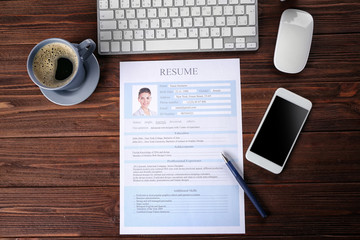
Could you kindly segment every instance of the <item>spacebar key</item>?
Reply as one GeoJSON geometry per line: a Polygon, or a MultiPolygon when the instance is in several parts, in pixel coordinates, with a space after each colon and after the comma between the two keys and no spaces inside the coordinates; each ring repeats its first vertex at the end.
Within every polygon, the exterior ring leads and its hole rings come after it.
{"type": "Polygon", "coordinates": [[[145,42],[146,50],[147,51],[158,51],[185,50],[191,50],[198,49],[198,40],[196,39],[184,39],[180,40],[153,40],[147,41],[145,42]]]}

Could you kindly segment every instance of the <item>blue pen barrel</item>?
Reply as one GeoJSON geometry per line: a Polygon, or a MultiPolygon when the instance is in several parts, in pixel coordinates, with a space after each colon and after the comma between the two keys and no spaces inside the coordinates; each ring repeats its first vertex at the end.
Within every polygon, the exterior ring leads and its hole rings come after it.
{"type": "Polygon", "coordinates": [[[232,173],[240,185],[243,189],[245,193],[258,211],[263,218],[267,217],[267,214],[257,201],[256,199],[246,184],[242,177],[241,177],[236,169],[233,164],[229,161],[226,162],[226,163],[232,173]]]}

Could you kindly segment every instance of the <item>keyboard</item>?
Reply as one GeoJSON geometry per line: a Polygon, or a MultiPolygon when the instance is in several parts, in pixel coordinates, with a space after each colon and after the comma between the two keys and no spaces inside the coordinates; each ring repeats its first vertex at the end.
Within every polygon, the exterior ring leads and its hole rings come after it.
{"type": "Polygon", "coordinates": [[[161,53],[194,52],[239,51],[256,51],[259,45],[258,34],[258,7],[257,0],[97,0],[98,54],[105,55],[132,54],[161,53]]]}

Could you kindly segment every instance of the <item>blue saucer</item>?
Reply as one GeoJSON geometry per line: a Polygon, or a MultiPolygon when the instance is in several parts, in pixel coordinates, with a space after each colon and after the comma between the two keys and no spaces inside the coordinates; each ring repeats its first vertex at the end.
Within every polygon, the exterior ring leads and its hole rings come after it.
{"type": "Polygon", "coordinates": [[[44,96],[50,101],[56,104],[64,106],[69,106],[77,104],[82,102],[88,98],[92,94],[96,88],[99,81],[100,75],[100,67],[96,58],[93,53],[86,61],[84,65],[86,73],[86,77],[83,84],[75,90],[64,90],[56,91],[40,89],[44,96]]]}

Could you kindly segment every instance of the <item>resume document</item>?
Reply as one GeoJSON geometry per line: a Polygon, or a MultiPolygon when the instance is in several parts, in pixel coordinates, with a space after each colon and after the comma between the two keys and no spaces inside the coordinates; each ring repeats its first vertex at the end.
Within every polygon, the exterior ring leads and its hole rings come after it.
{"type": "Polygon", "coordinates": [[[245,233],[244,193],[232,175],[221,157],[220,153],[224,152],[230,157],[242,175],[243,165],[240,66],[240,59],[222,59],[217,60],[154,61],[142,62],[120,62],[120,234],[198,234],[245,233]]]}

